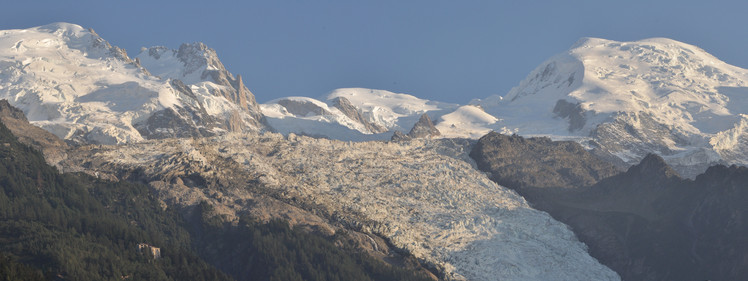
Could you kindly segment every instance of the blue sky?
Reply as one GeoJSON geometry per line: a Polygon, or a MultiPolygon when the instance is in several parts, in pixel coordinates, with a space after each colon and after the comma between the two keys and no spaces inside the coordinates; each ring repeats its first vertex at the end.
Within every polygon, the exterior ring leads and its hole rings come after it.
{"type": "Polygon", "coordinates": [[[440,101],[461,103],[495,94],[504,95],[533,69],[551,56],[566,50],[581,37],[595,37],[623,41],[657,37],[666,37],[696,45],[730,64],[748,69],[748,1],[385,1],[122,1],[116,0],[80,1],[31,0],[3,3],[0,12],[0,29],[26,28],[61,21],[74,23],[93,29],[112,44],[125,48],[132,57],[143,47],[159,45],[177,49],[181,43],[200,41],[215,49],[222,61],[233,74],[240,74],[260,102],[291,95],[318,97],[336,88],[361,87],[391,90],[440,101]]]}

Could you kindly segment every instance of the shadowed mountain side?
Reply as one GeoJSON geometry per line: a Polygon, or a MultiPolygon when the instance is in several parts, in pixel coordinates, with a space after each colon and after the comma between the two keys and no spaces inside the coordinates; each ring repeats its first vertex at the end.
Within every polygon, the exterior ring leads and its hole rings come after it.
{"type": "Polygon", "coordinates": [[[547,212],[555,218],[569,225],[582,242],[588,245],[590,254],[617,272],[625,280],[746,280],[748,274],[748,209],[748,168],[733,166],[714,166],[694,180],[683,179],[657,155],[649,154],[637,165],[630,167],[626,172],[600,180],[587,187],[573,188],[548,188],[554,180],[561,184],[557,187],[567,187],[568,177],[558,176],[552,171],[571,170],[594,165],[595,161],[586,162],[586,153],[569,154],[566,161],[556,161],[553,169],[548,169],[546,163],[560,143],[488,134],[471,153],[481,170],[491,173],[493,180],[518,190],[536,208],[547,212]],[[522,143],[521,149],[511,143],[522,143]],[[485,145],[494,143],[503,144],[490,146],[485,145]],[[519,168],[530,165],[539,167],[519,168]],[[486,143],[489,138],[495,142],[486,143]]]}
{"type": "Polygon", "coordinates": [[[66,157],[66,151],[68,147],[66,143],[51,133],[36,126],[30,124],[22,111],[10,105],[5,98],[0,101],[0,121],[17,137],[20,142],[30,146],[42,152],[47,163],[60,169],[58,163],[66,157]]]}
{"type": "Polygon", "coordinates": [[[538,187],[542,188],[551,187],[574,188],[593,185],[599,180],[619,173],[616,167],[588,152],[579,143],[568,141],[552,141],[548,138],[525,138],[515,135],[509,136],[491,132],[480,139],[469,155],[475,160],[480,170],[490,172],[490,178],[500,184],[516,190],[521,193],[524,187],[538,187]]]}

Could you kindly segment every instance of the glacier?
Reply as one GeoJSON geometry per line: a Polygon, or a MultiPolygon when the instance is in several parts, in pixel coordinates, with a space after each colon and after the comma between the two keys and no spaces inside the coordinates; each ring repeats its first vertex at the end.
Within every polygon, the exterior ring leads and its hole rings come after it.
{"type": "Polygon", "coordinates": [[[138,170],[157,191],[162,200],[190,205],[206,199],[230,216],[253,208],[246,198],[256,190],[234,182],[257,181],[283,201],[313,212],[348,228],[387,239],[390,243],[442,272],[447,280],[619,280],[618,275],[589,255],[586,247],[567,226],[555,220],[548,214],[534,209],[517,193],[494,183],[483,173],[474,168],[465,143],[451,140],[414,140],[402,142],[348,142],[288,134],[266,133],[258,135],[231,133],[207,138],[150,140],[121,146],[80,147],[65,163],[67,170],[74,170],[75,166],[94,167],[99,177],[112,177],[124,171],[138,170]],[[214,188],[197,183],[186,186],[171,184],[181,171],[193,176],[198,172],[205,182],[218,183],[214,188]],[[233,167],[217,171],[216,167],[233,167]]]}

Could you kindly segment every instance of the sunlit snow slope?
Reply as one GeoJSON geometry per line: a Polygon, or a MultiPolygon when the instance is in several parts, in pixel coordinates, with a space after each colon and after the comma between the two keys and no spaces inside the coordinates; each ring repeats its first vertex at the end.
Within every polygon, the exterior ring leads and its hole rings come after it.
{"type": "Polygon", "coordinates": [[[380,90],[360,88],[342,88],[335,90],[318,100],[304,97],[289,97],[274,100],[261,105],[263,114],[267,116],[268,123],[278,132],[285,134],[292,133],[316,136],[321,136],[343,140],[374,140],[389,139],[396,130],[408,132],[422,114],[426,113],[435,117],[455,110],[459,105],[432,101],[419,98],[411,95],[380,90]]]}
{"type": "MultiPolygon", "coordinates": [[[[31,122],[63,138],[76,141],[107,144],[140,141],[146,138],[155,138],[206,135],[231,129],[225,118],[230,115],[213,109],[215,104],[238,103],[216,96],[215,92],[192,90],[179,81],[152,76],[136,61],[131,60],[123,50],[112,46],[92,31],[73,24],[56,23],[30,29],[0,31],[0,98],[8,99],[11,104],[23,110],[31,122]]],[[[239,113],[235,119],[247,121],[246,129],[258,129],[257,117],[239,113]]]]}
{"type": "Polygon", "coordinates": [[[494,128],[505,128],[523,135],[547,135],[559,137],[577,137],[593,148],[597,148],[617,156],[629,163],[635,163],[650,152],[660,154],[681,172],[687,175],[703,172],[707,165],[718,162],[748,165],[748,71],[725,63],[694,46],[668,39],[659,38],[630,42],[619,42],[601,39],[585,38],[576,43],[569,51],[553,57],[542,64],[503,98],[495,97],[473,102],[482,106],[489,113],[502,119],[494,128]]]}
{"type": "Polygon", "coordinates": [[[491,130],[509,134],[544,135],[557,139],[572,139],[631,164],[637,163],[648,153],[656,153],[664,157],[673,167],[686,176],[694,176],[713,163],[748,165],[748,71],[725,63],[694,46],[668,39],[657,38],[631,42],[619,42],[601,39],[583,38],[568,51],[553,57],[542,64],[505,96],[495,96],[473,101],[467,106],[448,105],[420,99],[409,95],[377,90],[352,88],[335,90],[321,100],[343,97],[358,109],[368,122],[378,124],[388,129],[388,134],[377,135],[334,112],[304,115],[288,113],[274,101],[262,108],[277,117],[271,122],[283,133],[291,132],[353,140],[383,139],[396,130],[407,131],[422,113],[428,113],[443,137],[478,138],[491,130]]]}

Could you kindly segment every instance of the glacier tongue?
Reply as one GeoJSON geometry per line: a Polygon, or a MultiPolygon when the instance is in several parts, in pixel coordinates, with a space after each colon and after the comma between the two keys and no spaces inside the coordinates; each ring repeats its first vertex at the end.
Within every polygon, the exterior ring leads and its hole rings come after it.
{"type": "MultiPolygon", "coordinates": [[[[620,280],[617,274],[587,254],[586,246],[578,241],[571,230],[545,213],[531,208],[520,195],[489,180],[487,176],[473,168],[467,155],[469,145],[453,140],[414,140],[403,142],[344,142],[289,134],[287,138],[275,133],[267,133],[257,136],[231,133],[208,138],[151,140],[131,145],[99,147],[95,149],[81,147],[67,162],[94,168],[101,175],[137,170],[155,186],[173,181],[169,175],[179,175],[178,167],[205,167],[207,172],[199,174],[205,181],[218,184],[239,181],[256,181],[285,201],[360,232],[377,234],[442,272],[448,280],[620,280]],[[213,178],[224,172],[209,167],[232,167],[227,177],[213,178]]],[[[220,209],[233,209],[239,211],[252,205],[242,205],[241,195],[252,191],[240,185],[181,187],[166,192],[211,194],[220,209]]]]}
{"type": "MultiPolygon", "coordinates": [[[[247,176],[233,175],[248,179],[254,177],[288,201],[304,206],[314,206],[316,213],[329,214],[328,218],[365,233],[374,233],[387,239],[398,248],[404,249],[444,272],[449,280],[618,280],[618,275],[587,254],[586,248],[565,225],[554,220],[546,213],[532,209],[523,198],[512,191],[497,185],[466,162],[466,145],[447,140],[415,140],[401,143],[383,142],[347,142],[290,135],[286,139],[279,134],[267,133],[259,136],[228,134],[205,139],[185,140],[149,141],[137,144],[130,153],[127,146],[102,150],[84,158],[109,162],[98,167],[126,166],[150,169],[172,169],[167,166],[154,165],[171,154],[189,151],[197,165],[210,165],[200,151],[215,153],[247,172],[247,176]]],[[[237,202],[224,193],[222,202],[237,202]]],[[[167,175],[172,171],[156,172],[167,175]]]]}

